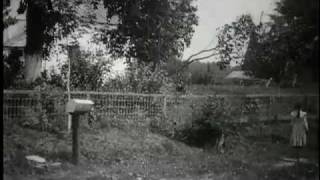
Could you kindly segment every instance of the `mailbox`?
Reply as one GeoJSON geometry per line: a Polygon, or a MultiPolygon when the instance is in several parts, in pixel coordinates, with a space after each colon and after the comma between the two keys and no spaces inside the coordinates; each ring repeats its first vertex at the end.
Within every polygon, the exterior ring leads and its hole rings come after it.
{"type": "Polygon", "coordinates": [[[72,99],[67,103],[66,108],[66,112],[71,114],[72,116],[72,159],[73,163],[77,165],[79,160],[79,156],[80,152],[79,147],[79,116],[83,115],[83,114],[88,112],[91,111],[92,108],[94,104],[93,101],[89,100],[77,99],[72,99]]]}
{"type": "Polygon", "coordinates": [[[66,112],[69,113],[84,113],[89,112],[92,108],[94,104],[93,101],[89,100],[77,99],[72,99],[67,103],[66,108],[66,112]]]}

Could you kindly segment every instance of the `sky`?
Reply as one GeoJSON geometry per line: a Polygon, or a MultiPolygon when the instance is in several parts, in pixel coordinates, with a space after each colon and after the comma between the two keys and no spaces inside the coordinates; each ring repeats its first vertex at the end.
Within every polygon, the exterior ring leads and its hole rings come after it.
{"type": "MultiPolygon", "coordinates": [[[[228,24],[235,20],[239,16],[246,13],[251,14],[255,23],[259,23],[261,14],[263,11],[262,21],[269,21],[268,14],[274,13],[275,4],[276,0],[197,0],[196,4],[198,7],[197,15],[199,16],[199,25],[195,27],[195,32],[192,39],[190,47],[184,51],[184,59],[197,52],[204,49],[212,47],[217,43],[216,35],[218,34],[216,29],[226,24],[228,24]]],[[[206,61],[213,61],[215,57],[205,60],[206,61]]]]}
{"type": "MultiPolygon", "coordinates": [[[[243,14],[251,14],[255,22],[258,23],[260,20],[261,13],[263,12],[262,21],[269,21],[268,14],[274,13],[275,2],[279,0],[195,0],[195,4],[198,8],[197,14],[199,18],[199,24],[195,28],[195,32],[191,41],[190,47],[186,48],[183,54],[183,59],[185,59],[191,55],[205,49],[215,46],[217,41],[216,38],[217,32],[217,28],[236,20],[237,17],[243,14]]],[[[113,74],[119,73],[123,73],[125,66],[123,61],[117,60],[114,64],[112,70],[113,74]]],[[[88,42],[89,35],[79,39],[81,49],[90,49],[94,46],[88,42]]],[[[214,57],[204,60],[204,62],[212,61],[216,61],[214,57]]],[[[52,66],[58,63],[53,62],[49,62],[46,66],[52,66]]]]}

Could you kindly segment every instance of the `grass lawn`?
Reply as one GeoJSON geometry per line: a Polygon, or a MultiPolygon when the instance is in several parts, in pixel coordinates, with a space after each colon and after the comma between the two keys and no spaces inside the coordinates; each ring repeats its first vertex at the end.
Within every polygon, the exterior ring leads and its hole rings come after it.
{"type": "Polygon", "coordinates": [[[257,85],[246,86],[232,85],[206,85],[208,86],[202,85],[192,85],[187,88],[187,92],[190,93],[198,95],[215,94],[215,93],[220,94],[231,94],[235,95],[240,94],[238,95],[247,94],[309,94],[307,93],[315,94],[319,94],[319,85],[317,84],[311,84],[303,86],[296,88],[280,88],[273,86],[267,88],[263,86],[257,85]]]}
{"type": "MultiPolygon", "coordinates": [[[[212,179],[216,180],[233,179],[315,179],[319,176],[318,163],[318,146],[309,146],[301,150],[301,157],[306,158],[297,168],[290,159],[295,158],[295,150],[289,146],[285,137],[279,140],[272,140],[271,136],[259,136],[248,133],[258,130],[254,128],[240,128],[238,133],[242,136],[231,136],[226,139],[225,154],[217,153],[214,147],[196,148],[149,131],[144,128],[109,128],[97,130],[87,129],[81,129],[81,163],[77,167],[70,164],[71,141],[70,136],[58,136],[33,130],[14,127],[15,133],[4,132],[4,158],[10,160],[4,161],[4,179],[22,179],[65,180],[69,179],[84,180],[126,180],[137,179],[163,180],[212,179]],[[35,172],[23,163],[23,158],[18,159],[17,155],[19,151],[16,147],[16,143],[21,143],[26,147],[20,153],[24,155],[37,154],[53,162],[62,162],[61,167],[35,172]]],[[[309,140],[318,142],[318,120],[313,120],[310,124],[312,128],[309,140]]],[[[288,124],[275,125],[274,133],[281,132],[288,124]]]]}

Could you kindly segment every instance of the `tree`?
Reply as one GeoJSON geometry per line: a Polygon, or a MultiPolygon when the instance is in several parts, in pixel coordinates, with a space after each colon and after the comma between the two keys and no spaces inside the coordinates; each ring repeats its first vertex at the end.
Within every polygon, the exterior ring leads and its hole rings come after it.
{"type": "Polygon", "coordinates": [[[85,2],[74,0],[69,1],[57,0],[20,0],[20,5],[18,9],[18,13],[24,13],[26,10],[26,28],[27,42],[25,50],[25,78],[27,82],[31,82],[40,76],[41,64],[42,60],[49,56],[49,53],[53,44],[56,40],[61,39],[66,37],[78,27],[81,23],[80,19],[83,18],[78,9],[81,4],[87,3],[92,4],[97,1],[85,2]]]}
{"type": "Polygon", "coordinates": [[[232,22],[231,24],[227,24],[222,27],[219,31],[217,36],[218,40],[218,44],[212,48],[202,50],[196,53],[191,55],[182,62],[184,62],[176,72],[182,71],[186,68],[191,64],[195,62],[207,59],[214,56],[218,56],[221,60],[217,63],[221,70],[222,69],[226,68],[230,63],[231,60],[235,60],[236,62],[240,62],[244,59],[245,47],[250,35],[256,28],[261,26],[255,26],[250,15],[246,14],[239,17],[236,22],[232,22]]]}
{"type": "MultiPolygon", "coordinates": [[[[97,34],[97,40],[102,40],[105,44],[110,54],[115,58],[126,58],[129,67],[128,74],[131,83],[130,87],[133,91],[148,92],[159,92],[163,86],[159,83],[167,83],[166,71],[160,69],[168,67],[166,63],[173,59],[180,58],[185,47],[189,46],[194,31],[193,26],[198,24],[198,19],[195,13],[197,8],[192,4],[193,0],[172,1],[168,0],[104,0],[104,6],[108,11],[106,20],[107,20],[106,26],[102,25],[100,28],[100,33],[97,34]],[[110,29],[110,24],[114,26],[110,29]],[[142,82],[135,82],[140,80],[142,82]]],[[[175,80],[179,79],[177,74],[175,80]]]]}
{"type": "Polygon", "coordinates": [[[313,0],[307,1],[302,1],[298,0],[292,1],[282,0],[277,5],[276,9],[281,15],[271,15],[273,22],[269,25],[270,29],[268,32],[256,37],[251,37],[247,53],[246,59],[243,64],[244,69],[258,77],[266,78],[273,77],[278,82],[283,80],[286,81],[295,79],[294,77],[303,75],[306,69],[313,70],[313,78],[316,79],[318,72],[316,64],[317,64],[316,55],[318,43],[316,39],[318,35],[317,29],[318,25],[317,16],[318,6],[313,6],[318,2],[313,0]]]}
{"type": "Polygon", "coordinates": [[[175,86],[174,88],[179,91],[183,91],[185,90],[185,86],[190,83],[190,74],[187,69],[185,69],[181,71],[177,71],[183,64],[183,63],[180,59],[176,58],[171,58],[165,63],[164,70],[167,72],[168,76],[174,85],[175,86]]]}
{"type": "Polygon", "coordinates": [[[244,58],[247,42],[248,44],[249,37],[255,36],[257,35],[259,30],[260,30],[261,25],[255,25],[253,21],[251,16],[249,14],[245,14],[241,16],[235,21],[230,24],[225,24],[218,34],[218,43],[216,47],[219,54],[220,62],[221,66],[225,67],[223,66],[230,64],[231,61],[235,61],[237,63],[241,63],[241,62],[244,58]]]}
{"type": "MultiPolygon", "coordinates": [[[[74,90],[81,90],[98,91],[103,87],[105,79],[106,74],[110,71],[111,65],[111,61],[103,56],[103,54],[99,53],[95,55],[89,52],[81,52],[78,57],[76,57],[77,61],[70,61],[71,68],[70,79],[70,88],[74,90]]],[[[65,62],[61,67],[62,80],[63,79],[65,83],[67,80],[68,66],[68,62],[65,62]]]]}
{"type": "MultiPolygon", "coordinates": [[[[242,60],[241,66],[242,70],[243,70],[250,75],[260,78],[262,78],[266,79],[272,77],[278,82],[279,82],[280,77],[280,73],[279,73],[283,67],[283,62],[286,60],[283,58],[277,57],[277,60],[274,60],[275,56],[273,58],[271,52],[274,51],[269,48],[272,48],[270,38],[269,40],[262,43],[258,42],[261,41],[261,36],[256,32],[254,32],[250,35],[248,45],[243,61],[242,60]]],[[[264,38],[267,39],[269,35],[270,34],[264,34],[264,38]]]]}
{"type": "Polygon", "coordinates": [[[242,67],[247,73],[260,78],[268,78],[272,77],[277,82],[290,80],[297,76],[301,76],[306,69],[313,69],[315,78],[318,71],[316,68],[317,61],[315,57],[317,56],[318,33],[317,32],[318,26],[317,22],[318,16],[317,17],[318,6],[313,6],[318,3],[314,0],[305,1],[295,0],[294,1],[282,0],[277,5],[276,11],[278,11],[279,15],[271,15],[272,22],[265,23],[261,23],[257,25],[254,24],[251,17],[247,15],[243,15],[236,21],[224,26],[219,35],[219,42],[221,62],[228,64],[232,60],[239,60],[242,67]],[[242,50],[247,46],[246,51],[242,50]]]}
{"type": "Polygon", "coordinates": [[[192,4],[193,0],[172,1],[168,0],[104,0],[104,6],[108,9],[107,20],[110,24],[116,16],[119,22],[114,29],[103,27],[101,30],[101,38],[105,43],[111,54],[115,57],[125,57],[129,61],[136,58],[138,62],[153,63],[154,67],[162,62],[167,62],[171,57],[180,56],[186,46],[189,46],[194,31],[193,26],[199,22],[195,13],[196,7],[192,4]]]}
{"type": "Polygon", "coordinates": [[[318,76],[318,56],[317,58],[318,51],[319,13],[319,0],[305,0],[307,1],[299,0],[283,0],[279,2],[278,1],[276,11],[280,13],[280,16],[271,16],[273,20],[277,23],[284,21],[287,25],[289,37],[290,45],[290,54],[293,61],[294,67],[296,68],[297,74],[301,74],[302,68],[306,68],[313,71],[313,80],[317,81],[318,76]]]}
{"type": "MultiPolygon", "coordinates": [[[[195,14],[196,8],[191,4],[192,0],[184,0],[180,2],[170,1],[134,0],[124,0],[120,1],[114,0],[104,0],[103,3],[108,12],[106,18],[107,22],[98,22],[102,27],[102,39],[106,43],[110,53],[116,57],[136,58],[145,62],[153,62],[157,64],[161,61],[165,61],[171,55],[180,55],[185,46],[188,46],[193,32],[193,25],[197,25],[197,18],[195,14]],[[115,16],[119,18],[119,23],[114,25],[111,21],[115,16]],[[112,30],[112,26],[117,28],[112,30]]],[[[48,56],[53,43],[56,39],[60,39],[68,35],[81,25],[89,26],[97,22],[97,18],[95,14],[91,13],[84,15],[80,13],[83,9],[79,8],[83,4],[92,6],[96,10],[101,2],[100,0],[87,1],[77,0],[68,1],[56,0],[21,0],[19,11],[21,13],[27,10],[27,35],[26,58],[26,79],[31,82],[40,74],[39,70],[41,65],[41,59],[48,56]]]]}
{"type": "Polygon", "coordinates": [[[165,87],[167,87],[169,83],[169,79],[165,70],[164,71],[163,63],[159,65],[154,68],[153,64],[142,62],[132,62],[132,66],[129,66],[127,76],[129,84],[129,89],[134,92],[149,93],[159,93],[162,91],[166,91],[165,87]]]}
{"type": "Polygon", "coordinates": [[[273,77],[277,82],[294,77],[301,76],[306,69],[313,70],[313,79],[317,81],[318,75],[318,28],[319,24],[318,7],[319,2],[316,0],[310,0],[306,1],[300,0],[281,0],[277,5],[276,11],[280,14],[271,16],[272,22],[263,23],[255,24],[250,15],[245,14],[237,18],[237,20],[229,24],[224,25],[220,30],[218,36],[218,45],[212,48],[203,50],[188,57],[179,69],[178,72],[184,69],[194,62],[199,61],[215,56],[219,56],[220,60],[218,63],[221,68],[225,68],[231,61],[235,61],[242,66],[246,73],[262,78],[268,78],[273,77]]]}
{"type": "Polygon", "coordinates": [[[226,66],[226,68],[220,69],[219,65],[215,62],[205,63],[199,62],[195,62],[191,64],[188,67],[187,71],[190,72],[191,76],[191,83],[194,84],[209,84],[222,80],[230,71],[229,66],[226,66]]]}

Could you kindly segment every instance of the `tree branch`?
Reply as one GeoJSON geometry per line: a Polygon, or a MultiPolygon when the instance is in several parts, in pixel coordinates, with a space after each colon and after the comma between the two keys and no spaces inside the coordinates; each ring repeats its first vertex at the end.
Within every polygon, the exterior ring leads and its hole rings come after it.
{"type": "Polygon", "coordinates": [[[197,58],[193,59],[191,59],[191,58],[204,52],[208,52],[213,50],[214,49],[216,48],[211,48],[213,49],[204,50],[200,51],[200,52],[190,56],[186,61],[183,61],[184,64],[180,67],[182,68],[179,68],[176,72],[177,74],[180,70],[181,71],[189,65],[194,62],[197,61],[203,60],[214,56],[220,54],[218,53],[213,53],[207,56],[197,58]]]}
{"type": "Polygon", "coordinates": [[[111,23],[95,20],[83,20],[82,18],[81,22],[84,23],[89,23],[89,24],[93,22],[94,23],[101,25],[117,26],[120,24],[116,23],[111,23]]]}
{"type": "Polygon", "coordinates": [[[215,47],[210,49],[204,50],[203,50],[197,53],[190,56],[185,60],[188,61],[189,61],[194,57],[206,52],[210,52],[211,51],[216,50],[217,47],[215,47]]]}
{"type": "Polygon", "coordinates": [[[186,64],[183,66],[187,66],[192,63],[196,61],[200,61],[201,60],[206,59],[219,54],[220,53],[213,53],[207,56],[197,58],[190,60],[184,63],[186,64]]]}

